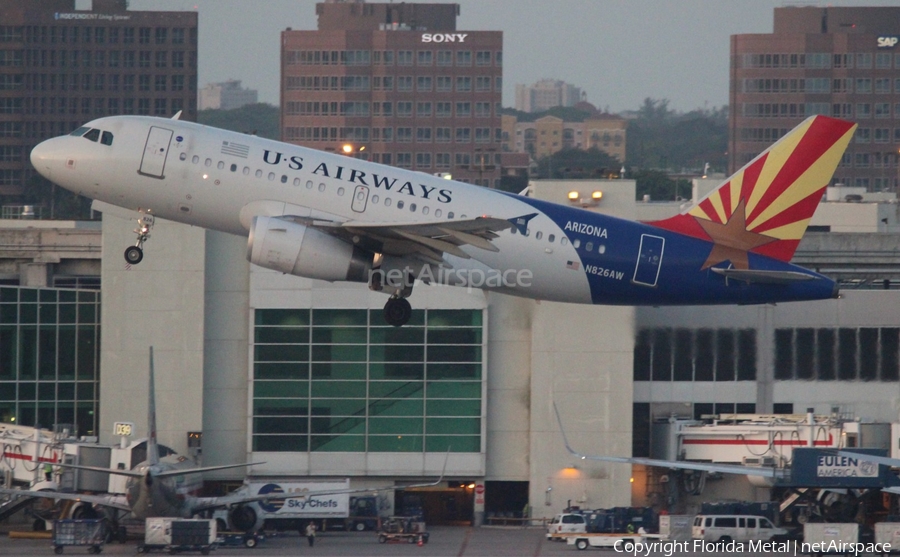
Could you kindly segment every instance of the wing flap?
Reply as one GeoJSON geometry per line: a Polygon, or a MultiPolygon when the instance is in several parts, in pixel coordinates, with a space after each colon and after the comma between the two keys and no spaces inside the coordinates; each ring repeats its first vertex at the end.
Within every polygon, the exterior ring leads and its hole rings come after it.
{"type": "Polygon", "coordinates": [[[500,251],[492,242],[499,237],[497,233],[506,230],[515,229],[514,218],[510,220],[485,216],[461,220],[426,221],[415,223],[396,223],[353,221],[340,222],[293,215],[286,215],[277,218],[288,219],[343,239],[348,242],[377,253],[401,257],[406,256],[416,257],[430,264],[446,264],[443,258],[444,253],[467,259],[471,256],[461,249],[464,245],[492,252],[500,251]]]}

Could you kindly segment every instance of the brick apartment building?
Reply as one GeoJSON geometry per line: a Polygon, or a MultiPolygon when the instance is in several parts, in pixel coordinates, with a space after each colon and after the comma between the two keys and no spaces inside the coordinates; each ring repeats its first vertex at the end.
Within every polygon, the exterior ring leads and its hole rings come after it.
{"type": "Polygon", "coordinates": [[[900,145],[900,7],[786,7],[774,9],[774,32],[770,34],[744,34],[731,36],[730,117],[729,166],[733,172],[805,118],[814,114],[824,114],[857,122],[859,127],[833,179],[833,183],[866,188],[870,191],[895,191],[900,185],[898,154],[900,145]]]}
{"type": "Polygon", "coordinates": [[[455,179],[496,188],[500,181],[502,69],[502,31],[460,31],[455,27],[460,8],[455,4],[328,2],[317,4],[318,31],[284,31],[282,37],[281,123],[283,140],[319,149],[344,152],[367,160],[430,173],[449,173],[455,179]]]}

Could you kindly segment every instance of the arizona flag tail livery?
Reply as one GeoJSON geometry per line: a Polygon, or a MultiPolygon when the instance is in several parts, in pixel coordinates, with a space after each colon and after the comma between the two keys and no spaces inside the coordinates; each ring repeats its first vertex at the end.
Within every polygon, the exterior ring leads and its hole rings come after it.
{"type": "Polygon", "coordinates": [[[674,217],[649,224],[697,238],[712,240],[716,246],[703,268],[728,259],[736,269],[748,269],[747,252],[752,252],[786,262],[790,261],[827,186],[857,126],[853,123],[822,116],[814,116],[809,118],[741,169],[715,190],[687,211],[674,217]]]}

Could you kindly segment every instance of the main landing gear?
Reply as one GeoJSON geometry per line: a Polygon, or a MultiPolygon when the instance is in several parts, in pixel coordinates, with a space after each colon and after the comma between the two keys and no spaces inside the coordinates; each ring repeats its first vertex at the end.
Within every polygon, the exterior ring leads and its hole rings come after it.
{"type": "Polygon", "coordinates": [[[410,319],[412,314],[412,309],[410,304],[407,299],[411,294],[415,278],[412,273],[406,273],[401,284],[397,284],[385,283],[385,273],[379,270],[371,274],[369,286],[371,290],[382,292],[387,288],[394,291],[384,306],[383,313],[384,318],[387,323],[395,327],[400,327],[407,323],[410,319]]]}
{"type": "Polygon", "coordinates": [[[135,265],[141,262],[143,258],[143,244],[150,236],[150,231],[154,223],[154,216],[145,213],[138,221],[138,227],[133,231],[137,236],[137,240],[134,246],[129,246],[124,253],[124,257],[127,263],[135,265]]]}
{"type": "Polygon", "coordinates": [[[383,312],[384,318],[387,323],[392,326],[399,327],[407,323],[411,317],[412,309],[408,300],[402,297],[391,297],[385,304],[383,312]]]}

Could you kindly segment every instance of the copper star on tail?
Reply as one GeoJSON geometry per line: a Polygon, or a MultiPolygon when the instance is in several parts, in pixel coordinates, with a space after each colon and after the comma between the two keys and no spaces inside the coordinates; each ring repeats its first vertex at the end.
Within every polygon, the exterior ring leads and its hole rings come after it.
{"type": "Polygon", "coordinates": [[[746,227],[746,218],[744,201],[742,199],[725,224],[718,223],[708,220],[694,217],[714,243],[713,247],[701,271],[721,262],[730,261],[736,269],[749,269],[748,256],[748,251],[777,240],[776,238],[749,231],[746,227]]]}

